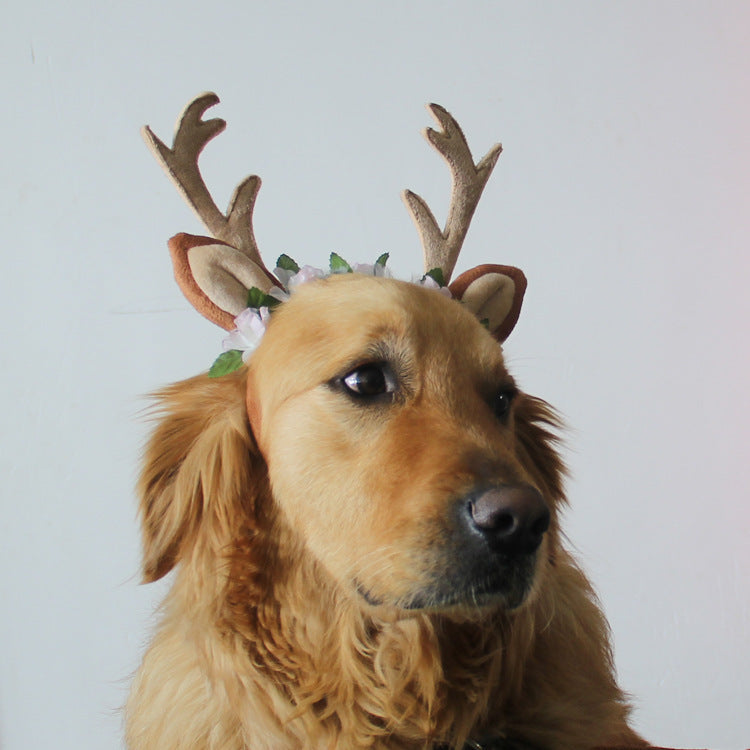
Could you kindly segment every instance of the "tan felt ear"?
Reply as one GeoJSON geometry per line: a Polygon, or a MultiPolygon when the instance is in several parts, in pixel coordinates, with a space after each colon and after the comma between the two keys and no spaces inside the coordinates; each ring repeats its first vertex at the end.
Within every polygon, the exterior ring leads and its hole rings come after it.
{"type": "Polygon", "coordinates": [[[505,319],[512,306],[515,292],[515,284],[509,276],[495,273],[489,273],[480,277],[469,285],[463,295],[462,302],[481,320],[486,320],[491,330],[499,326],[505,319]]]}
{"type": "Polygon", "coordinates": [[[486,320],[490,331],[495,338],[502,342],[509,336],[518,319],[526,286],[526,279],[522,271],[514,267],[485,264],[469,270],[459,276],[449,287],[453,297],[459,299],[481,320],[486,320]]]}
{"type": "Polygon", "coordinates": [[[220,243],[197,246],[188,249],[188,260],[194,279],[198,285],[217,307],[230,313],[235,317],[247,307],[248,290],[254,286],[264,292],[268,292],[272,285],[265,275],[257,265],[238,250],[220,243]]]}
{"type": "Polygon", "coordinates": [[[236,249],[215,239],[181,233],[173,237],[168,244],[173,263],[175,277],[183,293],[196,310],[209,320],[228,331],[234,328],[234,319],[247,305],[248,290],[254,286],[267,292],[273,284],[264,271],[236,249]]]}

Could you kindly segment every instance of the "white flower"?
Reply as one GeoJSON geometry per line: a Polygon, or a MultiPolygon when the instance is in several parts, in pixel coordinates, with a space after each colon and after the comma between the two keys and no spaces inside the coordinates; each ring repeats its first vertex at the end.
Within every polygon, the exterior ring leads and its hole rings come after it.
{"type": "Polygon", "coordinates": [[[353,265],[352,270],[357,273],[379,277],[391,278],[392,276],[391,271],[384,265],[379,263],[373,264],[362,264],[358,263],[353,265]]]}
{"type": "Polygon", "coordinates": [[[247,362],[249,357],[259,344],[265,332],[267,324],[270,318],[270,312],[268,307],[262,307],[258,310],[253,308],[246,308],[234,320],[236,327],[223,341],[223,351],[236,350],[241,351],[243,362],[247,362]]]}
{"type": "Polygon", "coordinates": [[[426,275],[418,279],[413,280],[413,282],[426,288],[434,290],[447,297],[452,299],[452,295],[449,288],[446,286],[440,286],[430,275],[426,275]]]}
{"type": "MultiPolygon", "coordinates": [[[[278,266],[273,271],[274,276],[279,280],[283,289],[287,289],[290,278],[296,273],[289,269],[285,269],[278,266]]],[[[279,287],[274,287],[275,290],[279,287]]]]}
{"type": "MultiPolygon", "coordinates": [[[[290,296],[289,292],[287,292],[285,288],[281,288],[277,286],[273,286],[268,292],[269,296],[280,301],[281,302],[285,302],[289,300],[290,296]]],[[[276,269],[277,271],[280,269],[276,269]]]]}
{"type": "MultiPolygon", "coordinates": [[[[223,351],[233,350],[242,352],[242,359],[245,363],[258,346],[265,332],[271,316],[270,310],[266,305],[258,309],[249,307],[243,310],[234,320],[236,328],[223,340],[223,351]]],[[[323,278],[329,274],[321,270],[310,266],[305,266],[296,273],[277,267],[274,273],[284,286],[274,286],[266,293],[271,297],[283,303],[289,300],[291,293],[301,284],[319,278],[323,278]]]]}
{"type": "Polygon", "coordinates": [[[329,273],[320,269],[311,266],[305,265],[296,273],[289,277],[286,287],[291,294],[298,286],[299,286],[310,281],[327,277],[329,273]]]}

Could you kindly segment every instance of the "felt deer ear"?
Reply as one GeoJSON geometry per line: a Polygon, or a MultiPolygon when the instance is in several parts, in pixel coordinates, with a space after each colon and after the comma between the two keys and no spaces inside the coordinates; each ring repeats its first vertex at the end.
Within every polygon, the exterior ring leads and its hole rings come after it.
{"type": "Polygon", "coordinates": [[[466,271],[451,283],[449,288],[454,298],[461,300],[481,321],[486,321],[488,329],[498,341],[503,342],[510,334],[518,319],[527,283],[524,273],[517,268],[508,266],[485,264],[466,271]]]}
{"type": "Polygon", "coordinates": [[[226,214],[220,211],[213,200],[198,167],[200,153],[208,142],[226,128],[226,122],[220,119],[201,120],[205,111],[220,101],[214,93],[207,93],[198,97],[187,106],[178,120],[172,148],[167,147],[147,126],[141,131],[147,144],[188,203],[212,234],[208,237],[178,234],[169,243],[176,279],[186,297],[197,311],[213,322],[228,330],[234,328],[233,319],[247,306],[248,290],[254,286],[265,292],[279,283],[263,264],[255,239],[252,224],[252,213],[261,181],[257,176],[249,176],[236,188],[226,214]]]}

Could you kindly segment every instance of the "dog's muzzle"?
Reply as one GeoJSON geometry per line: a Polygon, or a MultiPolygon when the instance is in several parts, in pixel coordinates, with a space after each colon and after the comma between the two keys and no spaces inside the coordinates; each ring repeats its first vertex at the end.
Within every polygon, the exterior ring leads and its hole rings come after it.
{"type": "Polygon", "coordinates": [[[537,567],[537,552],[550,525],[550,511],[540,492],[529,484],[483,486],[452,501],[442,529],[424,552],[424,573],[421,582],[409,593],[394,599],[372,590],[360,580],[355,580],[355,586],[359,594],[371,605],[392,604],[407,610],[436,610],[459,607],[501,606],[509,610],[519,607],[525,600],[534,583],[537,567]]]}
{"type": "Polygon", "coordinates": [[[451,521],[438,554],[442,564],[436,566],[433,582],[415,598],[414,604],[418,606],[425,602],[432,602],[436,606],[480,606],[498,604],[510,610],[521,605],[532,587],[536,571],[537,552],[550,525],[550,511],[540,491],[528,484],[490,486],[476,489],[454,502],[451,521]]]}

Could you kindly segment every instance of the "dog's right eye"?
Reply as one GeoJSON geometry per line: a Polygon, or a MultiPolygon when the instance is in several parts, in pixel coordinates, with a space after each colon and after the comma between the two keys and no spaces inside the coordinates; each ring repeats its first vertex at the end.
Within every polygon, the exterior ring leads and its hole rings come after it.
{"type": "Polygon", "coordinates": [[[501,420],[505,420],[509,414],[514,397],[515,399],[516,391],[512,388],[507,387],[500,390],[496,395],[493,402],[493,410],[497,418],[501,420]]]}
{"type": "Polygon", "coordinates": [[[367,363],[356,368],[344,376],[340,381],[344,389],[352,396],[363,399],[371,399],[395,392],[396,388],[395,378],[387,365],[383,363],[367,363]]]}

